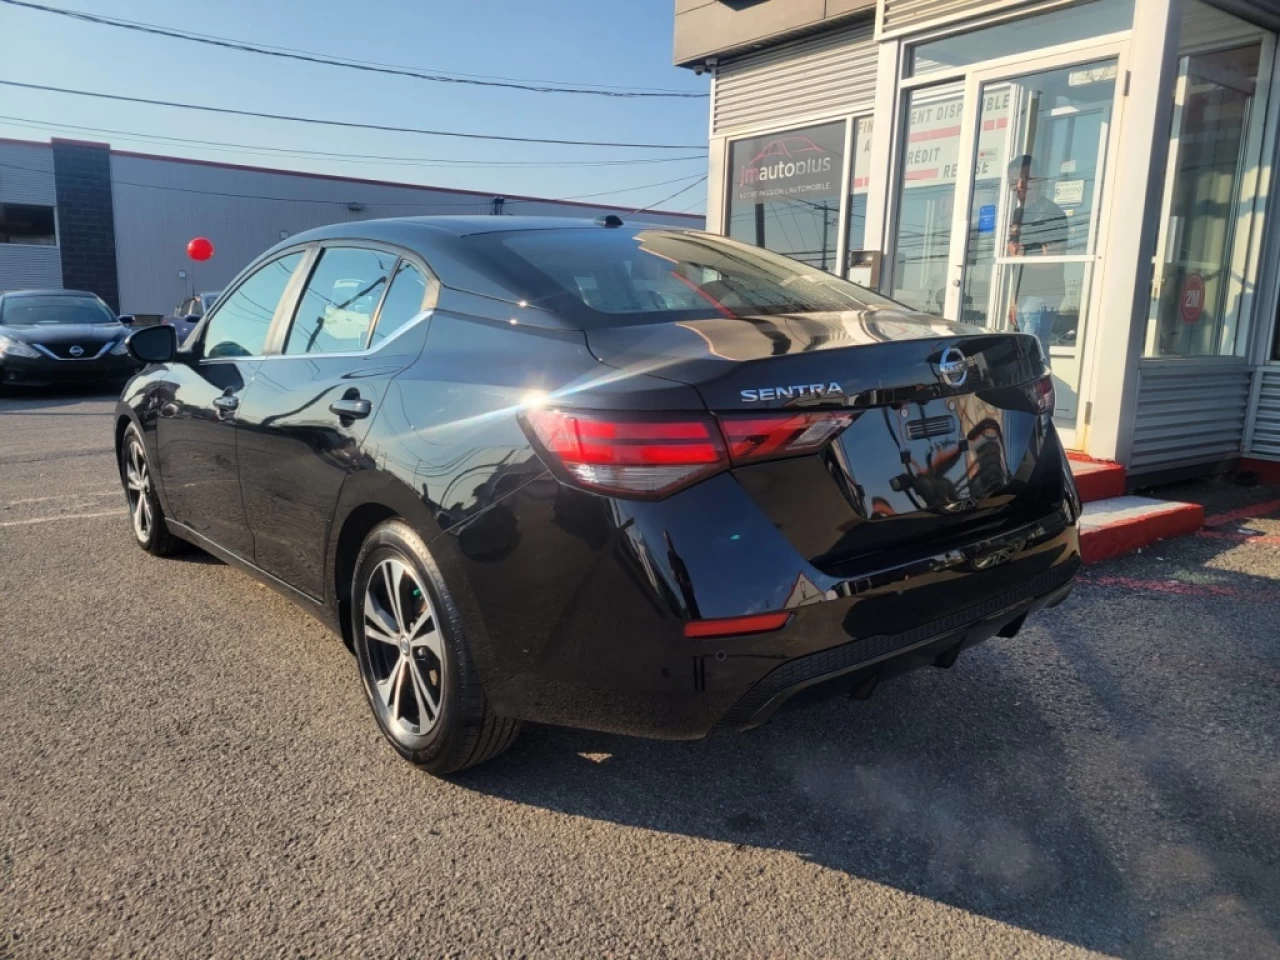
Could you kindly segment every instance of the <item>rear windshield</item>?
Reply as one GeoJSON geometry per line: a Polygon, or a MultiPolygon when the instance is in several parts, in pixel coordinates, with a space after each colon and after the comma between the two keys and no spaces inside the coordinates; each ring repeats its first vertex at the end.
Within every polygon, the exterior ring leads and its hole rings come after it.
{"type": "Polygon", "coordinates": [[[472,235],[466,240],[483,248],[487,263],[504,275],[505,284],[531,303],[562,313],[588,327],[711,318],[875,309],[900,305],[868,290],[801,263],[746,244],[706,234],[660,229],[632,231],[602,228],[580,228],[472,235]]]}
{"type": "Polygon", "coordinates": [[[115,318],[104,305],[95,300],[86,298],[52,297],[25,297],[6,301],[0,316],[0,323],[11,326],[63,324],[97,324],[114,322],[115,318]]]}

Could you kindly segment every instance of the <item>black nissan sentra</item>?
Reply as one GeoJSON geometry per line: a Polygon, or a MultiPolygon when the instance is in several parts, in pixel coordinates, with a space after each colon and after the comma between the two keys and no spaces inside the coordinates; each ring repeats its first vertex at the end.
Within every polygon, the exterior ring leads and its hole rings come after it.
{"type": "Polygon", "coordinates": [[[243,568],[322,618],[351,645],[378,726],[401,755],[441,775],[486,760],[510,745],[524,719],[669,739],[758,726],[797,691],[818,685],[864,698],[888,675],[921,664],[950,667],[964,648],[994,635],[1015,636],[1029,615],[1065,599],[1078,566],[1078,499],[1052,419],[1053,383],[1036,337],[965,327],[918,314],[869,291],[778,255],[697,231],[599,221],[474,216],[343,223],[290,238],[249,265],[179,349],[171,326],[137,330],[129,347],[148,367],[126,387],[114,430],[135,539],[156,556],[191,543],[243,568]]]}
{"type": "Polygon", "coordinates": [[[93,293],[73,290],[32,290],[0,293],[0,388],[78,384],[110,384],[117,387],[137,371],[138,365],[125,348],[125,338],[133,321],[131,316],[117,317],[103,301],[93,293]]]}

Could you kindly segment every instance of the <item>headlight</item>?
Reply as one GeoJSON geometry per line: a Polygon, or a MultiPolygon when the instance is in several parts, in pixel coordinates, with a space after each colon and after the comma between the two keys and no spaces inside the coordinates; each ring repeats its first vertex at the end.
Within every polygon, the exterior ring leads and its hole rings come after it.
{"type": "Polygon", "coordinates": [[[0,356],[6,356],[30,358],[38,358],[42,355],[28,344],[24,342],[0,335],[0,356]]]}
{"type": "Polygon", "coordinates": [[[127,344],[125,340],[120,340],[110,351],[110,355],[115,356],[128,356],[127,344]]]}

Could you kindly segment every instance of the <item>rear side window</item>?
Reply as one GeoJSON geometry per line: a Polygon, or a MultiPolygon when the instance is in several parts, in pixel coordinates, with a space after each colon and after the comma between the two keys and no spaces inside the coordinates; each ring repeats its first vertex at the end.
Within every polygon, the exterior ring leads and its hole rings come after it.
{"type": "Polygon", "coordinates": [[[364,349],[376,310],[385,292],[398,256],[388,252],[363,248],[330,247],[323,250],[303,293],[284,350],[287,355],[357,352],[364,349]]]}
{"type": "Polygon", "coordinates": [[[205,358],[217,358],[259,356],[263,353],[267,336],[275,311],[293,273],[301,261],[303,253],[297,252],[278,258],[261,267],[244,281],[219,307],[210,317],[204,333],[205,358]]]}
{"type": "Polygon", "coordinates": [[[377,323],[369,345],[373,347],[390,337],[421,311],[427,288],[426,277],[415,267],[406,261],[402,261],[397,271],[378,316],[377,323]]]}
{"type": "Polygon", "coordinates": [[[570,315],[587,327],[723,317],[753,317],[806,312],[849,311],[899,306],[878,294],[797,261],[723,237],[674,230],[650,229],[634,231],[586,228],[482,234],[466,238],[509,289],[520,291],[540,306],[570,315]]]}

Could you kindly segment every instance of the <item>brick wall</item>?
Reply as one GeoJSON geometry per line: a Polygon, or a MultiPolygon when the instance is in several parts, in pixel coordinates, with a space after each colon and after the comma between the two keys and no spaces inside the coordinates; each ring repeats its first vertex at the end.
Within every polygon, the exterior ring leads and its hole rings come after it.
{"type": "Polygon", "coordinates": [[[53,139],[52,144],[57,202],[58,232],[63,288],[86,290],[96,293],[115,310],[120,310],[109,148],[105,145],[79,143],[53,139]]]}

